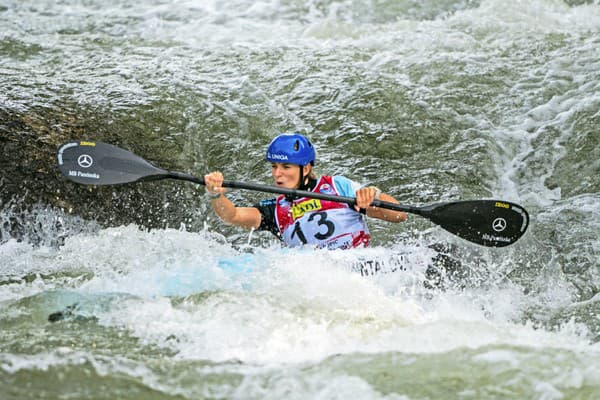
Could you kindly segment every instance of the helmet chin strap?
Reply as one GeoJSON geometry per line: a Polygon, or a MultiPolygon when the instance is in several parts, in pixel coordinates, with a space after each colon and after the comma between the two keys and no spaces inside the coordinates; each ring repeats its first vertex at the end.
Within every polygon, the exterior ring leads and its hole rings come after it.
{"type": "Polygon", "coordinates": [[[299,166],[300,171],[299,176],[299,181],[298,188],[302,191],[305,185],[303,170],[304,168],[303,166],[299,166]]]}
{"type": "MultiPolygon", "coordinates": [[[[299,174],[298,189],[307,191],[312,189],[311,184],[311,179],[306,180],[303,171],[304,167],[300,165],[299,168],[300,169],[299,174]]],[[[286,199],[290,202],[292,202],[296,197],[287,194],[286,199]]]]}

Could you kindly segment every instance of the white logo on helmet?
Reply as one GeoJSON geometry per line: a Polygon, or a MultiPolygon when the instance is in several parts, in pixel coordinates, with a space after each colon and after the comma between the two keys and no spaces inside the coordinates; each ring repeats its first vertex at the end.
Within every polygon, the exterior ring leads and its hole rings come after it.
{"type": "Polygon", "coordinates": [[[269,159],[284,160],[288,160],[288,156],[284,154],[277,154],[269,153],[268,156],[269,159]]]}

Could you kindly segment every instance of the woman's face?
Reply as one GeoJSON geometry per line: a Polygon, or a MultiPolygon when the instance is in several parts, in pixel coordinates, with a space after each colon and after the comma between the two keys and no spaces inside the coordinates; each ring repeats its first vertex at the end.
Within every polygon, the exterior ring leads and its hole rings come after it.
{"type": "MultiPolygon", "coordinates": [[[[271,166],[272,175],[274,179],[276,186],[285,188],[290,189],[297,189],[298,187],[300,176],[300,170],[299,166],[294,164],[280,163],[272,163],[271,166]]],[[[310,170],[310,166],[303,166],[304,170],[305,177],[310,170]]]]}

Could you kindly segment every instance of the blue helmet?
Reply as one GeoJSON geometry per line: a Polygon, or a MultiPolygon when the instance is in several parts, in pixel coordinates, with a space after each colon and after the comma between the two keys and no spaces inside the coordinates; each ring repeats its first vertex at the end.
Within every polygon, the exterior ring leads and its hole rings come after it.
{"type": "Polygon", "coordinates": [[[266,156],[266,160],[270,162],[276,162],[294,164],[302,166],[309,164],[314,165],[315,163],[315,150],[309,139],[302,135],[297,133],[283,133],[274,138],[267,149],[266,156]]]}

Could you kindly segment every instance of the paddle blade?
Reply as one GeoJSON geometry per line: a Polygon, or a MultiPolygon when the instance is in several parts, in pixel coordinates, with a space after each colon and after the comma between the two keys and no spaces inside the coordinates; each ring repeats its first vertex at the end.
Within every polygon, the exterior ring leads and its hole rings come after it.
{"type": "Polygon", "coordinates": [[[462,238],[481,245],[492,247],[504,247],[516,242],[525,232],[529,223],[529,216],[525,209],[516,204],[504,201],[494,200],[472,200],[444,203],[425,207],[422,215],[426,217],[446,230],[462,238]]]}
{"type": "Polygon", "coordinates": [[[64,143],[58,150],[57,155],[58,168],[65,177],[77,183],[92,185],[104,185],[128,183],[143,180],[160,179],[167,175],[166,171],[152,165],[143,159],[125,150],[106,143],[86,141],[64,143]]]}

